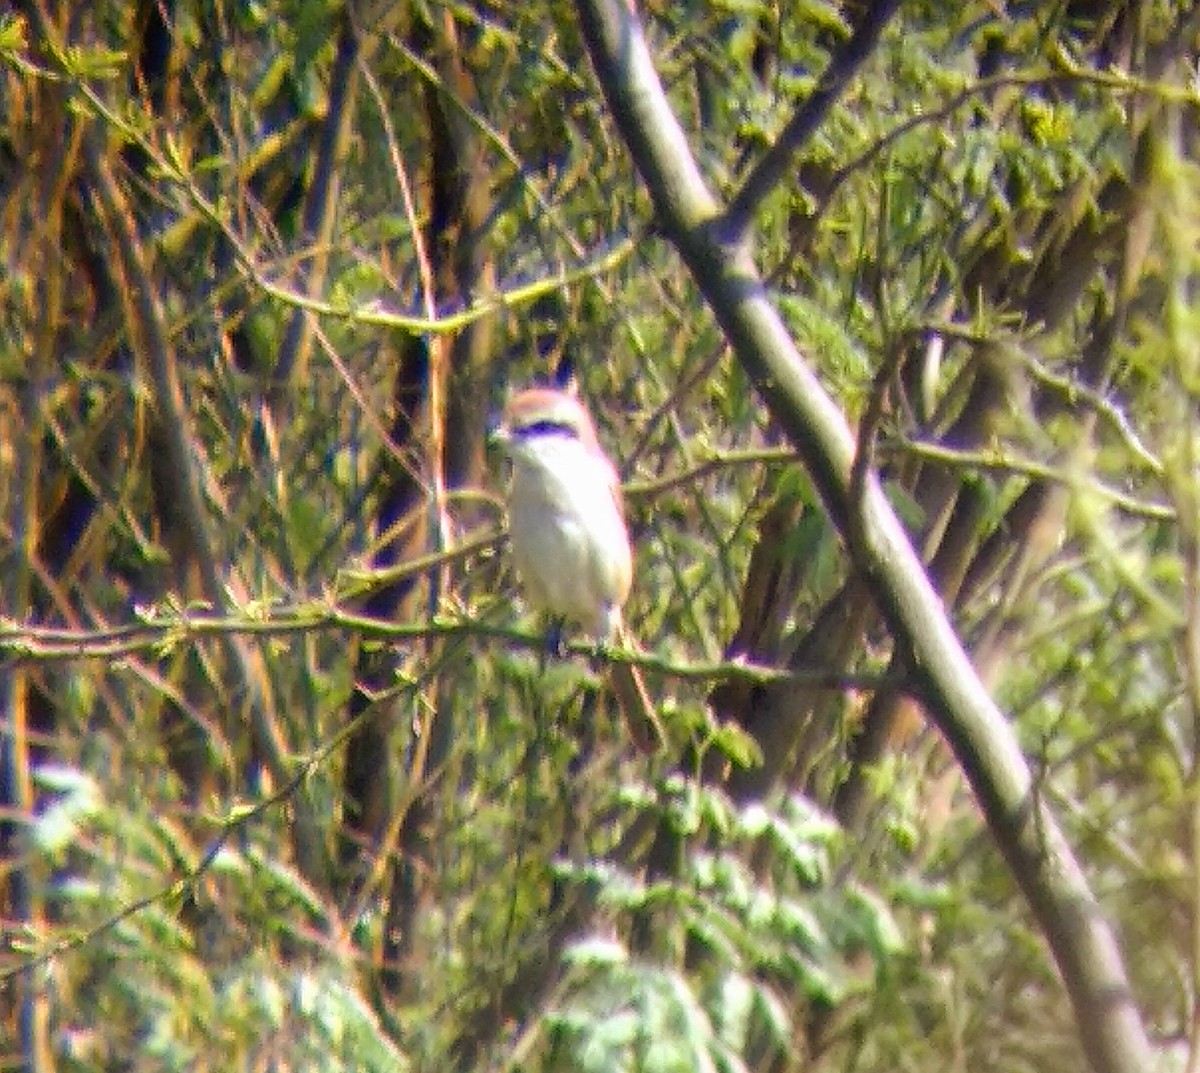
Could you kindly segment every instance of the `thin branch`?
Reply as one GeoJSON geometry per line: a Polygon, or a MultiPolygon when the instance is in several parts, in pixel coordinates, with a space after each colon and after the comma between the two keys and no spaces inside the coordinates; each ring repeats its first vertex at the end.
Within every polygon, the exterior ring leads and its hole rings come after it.
{"type": "Polygon", "coordinates": [[[1037,333],[1005,330],[1002,334],[958,322],[928,319],[914,324],[914,329],[973,345],[998,343],[1012,346],[1032,378],[1058,394],[1070,405],[1084,404],[1110,425],[1127,449],[1142,466],[1161,478],[1165,472],[1164,464],[1144,443],[1121,408],[1099,391],[1076,378],[1054,372],[1030,352],[1029,344],[1037,333]]]}
{"type": "Polygon", "coordinates": [[[713,452],[687,469],[652,479],[631,481],[623,484],[623,495],[630,500],[658,495],[675,488],[692,483],[712,474],[737,467],[795,463],[798,459],[797,453],[790,447],[777,448],[767,447],[713,452]]]}
{"type": "MultiPolygon", "coordinates": [[[[300,275],[299,281],[312,296],[325,292],[337,213],[341,165],[351,136],[356,98],[360,49],[359,39],[348,13],[342,12],[330,82],[328,109],[318,141],[312,180],[306,195],[301,232],[305,240],[311,242],[314,254],[300,275]]],[[[303,373],[312,344],[312,326],[307,312],[295,306],[278,350],[278,360],[270,376],[275,404],[281,404],[295,373],[303,373]]]]}
{"type": "Polygon", "coordinates": [[[1077,380],[1053,373],[1032,357],[1026,356],[1026,366],[1033,377],[1046,386],[1060,393],[1071,403],[1082,402],[1108,422],[1137,461],[1157,476],[1163,476],[1166,471],[1162,461],[1145,446],[1122,410],[1098,392],[1077,380]]]}
{"type": "MultiPolygon", "coordinates": [[[[327,603],[273,608],[268,614],[248,610],[233,615],[175,609],[149,612],[143,621],[94,630],[20,623],[0,617],[0,655],[19,662],[51,662],[85,660],[117,660],[149,652],[161,656],[182,646],[231,637],[274,638],[337,630],[370,640],[394,642],[419,640],[472,638],[535,652],[545,651],[545,633],[496,625],[478,617],[445,616],[408,622],[374,618],[327,603]]],[[[740,660],[683,662],[651,652],[598,645],[582,639],[566,643],[566,653],[600,663],[631,663],[671,678],[704,683],[731,680],[762,684],[784,681],[833,690],[870,690],[898,683],[886,675],[809,669],[790,670],[740,660]]]]}
{"type": "Polygon", "coordinates": [[[813,91],[787,123],[775,142],[754,168],[728,206],[722,219],[721,230],[727,242],[736,243],[744,238],[756,210],[775,187],[791,176],[793,159],[820,126],[830,110],[875,49],[884,29],[900,5],[900,0],[880,0],[865,6],[865,14],[850,38],[830,63],[813,91]]]}
{"type": "Polygon", "coordinates": [[[319,300],[272,280],[230,226],[229,221],[191,180],[179,159],[164,157],[156,145],[124,118],[112,110],[98,94],[84,83],[75,87],[89,108],[120,136],[146,153],[164,180],[174,183],[206,221],[218,229],[230,244],[244,278],[270,296],[298,310],[367,326],[393,329],[413,334],[450,335],[485,317],[530,305],[543,297],[583,282],[593,282],[622,264],[636,249],[641,236],[628,236],[583,260],[586,251],[576,248],[581,263],[545,277],[482,297],[466,308],[432,317],[390,310],[377,300],[359,304],[319,300]]]}
{"type": "Polygon", "coordinates": [[[378,301],[357,305],[314,299],[272,280],[251,260],[247,251],[237,244],[239,259],[249,279],[271,297],[302,310],[322,316],[345,320],[356,324],[400,330],[415,334],[443,335],[458,332],[477,321],[494,314],[528,306],[543,297],[609,272],[619,266],[636,248],[636,238],[625,238],[581,265],[480,298],[461,311],[443,313],[435,317],[406,314],[387,309],[378,301]]]}
{"type": "Polygon", "coordinates": [[[147,361],[160,413],[171,483],[175,499],[174,507],[181,515],[180,525],[188,532],[206,591],[214,600],[223,588],[209,531],[209,521],[201,492],[202,483],[189,414],[185,404],[175,356],[168,337],[163,309],[137,236],[131,210],[101,150],[99,130],[88,140],[86,156],[99,216],[118,254],[114,264],[118,284],[125,303],[125,319],[134,347],[147,361]]]}
{"type": "Polygon", "coordinates": [[[1129,514],[1161,521],[1176,521],[1178,516],[1176,509],[1169,504],[1140,499],[1084,474],[1034,460],[1015,456],[1000,450],[986,451],[971,451],[952,448],[931,442],[903,439],[882,442],[879,446],[880,454],[903,455],[984,471],[991,471],[1029,477],[1067,486],[1073,490],[1096,495],[1129,514]]]}
{"type": "Polygon", "coordinates": [[[931,126],[940,130],[945,129],[945,121],[962,108],[978,99],[1003,88],[1030,88],[1069,80],[1073,77],[1059,71],[1032,75],[1026,72],[993,76],[976,81],[955,93],[940,106],[923,109],[920,114],[909,117],[878,138],[865,150],[838,169],[821,192],[821,202],[813,216],[818,216],[831,202],[835,193],[851,176],[865,167],[903,137],[924,126],[931,126]]]}
{"type": "MultiPolygon", "coordinates": [[[[561,208],[548,197],[536,180],[536,171],[528,166],[510,143],[509,138],[449,85],[432,63],[412,49],[408,42],[393,36],[390,43],[412,66],[417,73],[449,103],[479,134],[482,140],[495,149],[511,168],[516,180],[537,208],[539,218],[547,220],[553,230],[569,249],[577,262],[583,263],[588,256],[587,251],[563,216],[561,208]]],[[[619,301],[600,271],[588,274],[585,278],[619,314],[633,349],[641,357],[645,358],[646,344],[628,309],[619,301]]],[[[543,49],[540,55],[554,66],[559,76],[569,82],[582,85],[580,75],[554,56],[552,50],[543,49]]],[[[504,35],[504,30],[479,18],[479,12],[460,9],[455,17],[479,20],[489,34],[504,35]]]]}
{"type": "Polygon", "coordinates": [[[821,192],[821,202],[813,216],[819,216],[830,203],[837,190],[855,173],[877,158],[903,137],[922,127],[930,126],[943,131],[947,128],[945,122],[956,112],[976,99],[1006,88],[1026,89],[1071,82],[1093,84],[1117,93],[1153,96],[1180,103],[1195,103],[1197,94],[1192,91],[1181,91],[1179,87],[1121,73],[1093,71],[1059,62],[1067,69],[998,74],[977,80],[953,94],[940,106],[924,109],[919,114],[904,120],[879,138],[860,154],[838,169],[821,192]]]}

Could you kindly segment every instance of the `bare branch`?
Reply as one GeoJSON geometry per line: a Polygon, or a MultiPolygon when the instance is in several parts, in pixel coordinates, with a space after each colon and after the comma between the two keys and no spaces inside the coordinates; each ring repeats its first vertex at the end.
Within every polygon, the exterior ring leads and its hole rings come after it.
{"type": "Polygon", "coordinates": [[[1104,499],[1128,514],[1160,521],[1173,521],[1177,519],[1177,510],[1169,504],[1140,499],[1080,472],[1031,459],[1018,457],[1000,450],[986,451],[967,451],[925,441],[902,440],[881,442],[878,449],[882,455],[908,455],[975,470],[999,472],[1053,482],[1104,499]]]}
{"type": "MultiPolygon", "coordinates": [[[[113,627],[93,629],[37,625],[0,619],[0,653],[24,662],[120,659],[143,653],[166,653],[181,646],[234,637],[272,638],[334,630],[373,640],[402,641],[475,638],[535,652],[545,651],[544,633],[496,625],[478,617],[441,616],[433,619],[402,622],[363,615],[332,605],[312,604],[272,609],[271,613],[222,614],[174,609],[148,615],[143,621],[113,627]]],[[[870,690],[899,683],[893,675],[779,668],[738,659],[706,662],[679,662],[651,652],[609,648],[578,639],[565,645],[565,652],[601,663],[631,663],[673,679],[706,683],[735,679],[756,685],[782,681],[835,690],[870,690]]]]}
{"type": "Polygon", "coordinates": [[[757,208],[775,187],[791,175],[792,158],[816,131],[854,76],[872,54],[884,29],[900,5],[900,0],[882,0],[865,6],[863,19],[843,48],[832,60],[813,91],[787,123],[775,142],[754,168],[725,211],[722,228],[728,241],[738,241],[745,236],[757,208]]]}
{"type": "MultiPolygon", "coordinates": [[[[359,38],[348,14],[343,12],[340,20],[328,110],[318,142],[312,182],[307,193],[302,226],[304,237],[312,242],[314,256],[301,274],[300,284],[311,295],[319,295],[325,290],[329,269],[329,254],[334,235],[340,179],[339,172],[351,134],[357,87],[360,47],[359,38]]],[[[311,320],[305,310],[295,306],[286,329],[272,377],[273,403],[281,404],[294,373],[303,374],[313,339],[311,320]]]]}

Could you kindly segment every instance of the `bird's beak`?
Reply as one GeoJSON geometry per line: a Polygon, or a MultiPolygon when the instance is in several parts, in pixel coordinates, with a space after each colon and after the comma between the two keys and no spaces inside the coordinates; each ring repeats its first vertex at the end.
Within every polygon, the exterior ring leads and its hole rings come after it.
{"type": "Polygon", "coordinates": [[[487,443],[489,447],[497,447],[506,451],[512,441],[511,431],[503,420],[490,424],[487,435],[487,443]]]}

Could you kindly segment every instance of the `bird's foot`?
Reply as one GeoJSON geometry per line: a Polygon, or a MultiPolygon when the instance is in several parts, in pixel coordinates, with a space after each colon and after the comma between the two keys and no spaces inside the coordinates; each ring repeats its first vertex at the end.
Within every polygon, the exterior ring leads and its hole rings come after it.
{"type": "Polygon", "coordinates": [[[543,667],[547,658],[564,659],[567,654],[565,639],[565,624],[562,618],[552,618],[548,625],[546,637],[546,646],[543,655],[543,667]]]}

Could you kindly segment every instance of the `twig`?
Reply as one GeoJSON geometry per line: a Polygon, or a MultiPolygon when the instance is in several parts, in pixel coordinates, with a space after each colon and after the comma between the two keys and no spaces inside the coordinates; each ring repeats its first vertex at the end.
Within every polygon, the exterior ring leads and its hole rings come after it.
{"type": "Polygon", "coordinates": [[[768,447],[714,452],[687,469],[650,480],[628,482],[623,487],[623,494],[630,499],[653,496],[701,479],[711,474],[735,467],[797,462],[798,455],[792,447],[768,447]]]}
{"type": "Polygon", "coordinates": [[[881,453],[910,455],[924,459],[976,469],[1020,475],[1048,481],[1097,495],[1130,514],[1162,521],[1177,520],[1177,510],[1168,504],[1142,500],[1095,479],[1039,461],[1017,457],[1001,451],[968,451],[923,441],[901,439],[880,444],[881,453]]]}
{"type": "MultiPolygon", "coordinates": [[[[432,638],[469,638],[498,642],[530,651],[543,651],[546,637],[542,632],[498,626],[470,617],[442,616],[404,623],[362,615],[332,604],[313,604],[275,607],[269,614],[225,614],[177,610],[135,623],[93,630],[22,623],[0,617],[0,654],[14,660],[44,662],[117,659],[148,652],[163,651],[216,638],[242,637],[265,638],[338,630],[375,640],[398,642],[432,638]]],[[[597,645],[584,639],[566,644],[567,653],[597,662],[632,663],[677,680],[706,682],[735,679],[759,684],[784,681],[816,687],[870,690],[887,683],[884,675],[872,673],[849,673],[813,669],[791,670],[739,660],[685,663],[656,653],[597,645]]]]}

